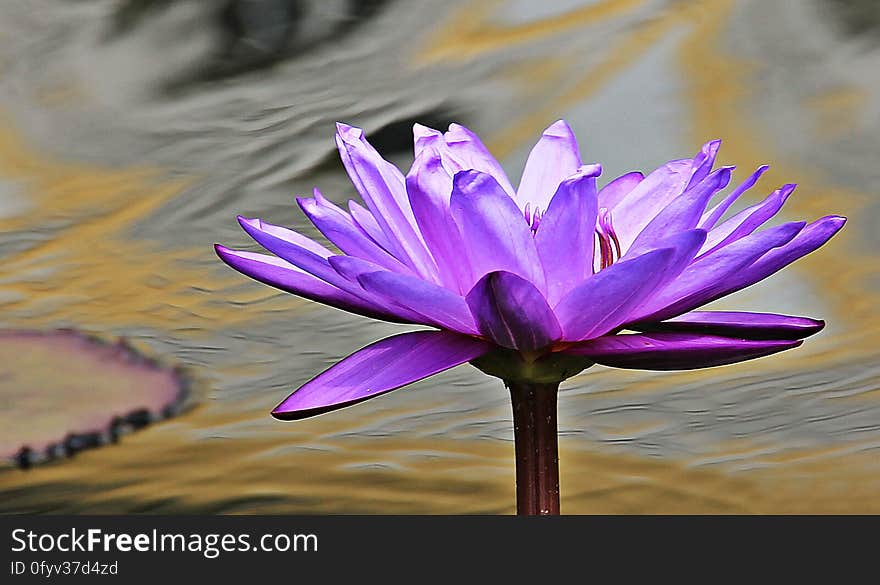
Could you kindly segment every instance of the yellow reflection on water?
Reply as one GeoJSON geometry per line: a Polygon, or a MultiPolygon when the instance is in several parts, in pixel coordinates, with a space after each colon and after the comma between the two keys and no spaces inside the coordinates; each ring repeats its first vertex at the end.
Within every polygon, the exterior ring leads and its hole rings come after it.
{"type": "Polygon", "coordinates": [[[173,248],[158,241],[134,240],[125,233],[137,222],[146,220],[162,205],[182,194],[192,180],[169,180],[156,168],[104,168],[59,160],[33,149],[8,119],[0,119],[0,172],[5,179],[17,182],[22,188],[21,196],[30,207],[10,217],[0,217],[0,230],[39,233],[39,242],[4,260],[4,273],[16,276],[0,281],[0,302],[6,322],[15,327],[38,328],[64,322],[98,330],[111,326],[141,326],[167,330],[183,327],[193,333],[217,323],[233,324],[250,318],[246,312],[231,310],[228,302],[249,303],[265,300],[267,309],[296,310],[302,303],[291,295],[277,295],[272,289],[252,287],[233,289],[230,297],[218,298],[211,292],[240,283],[239,278],[213,261],[211,242],[194,249],[173,248]]]}

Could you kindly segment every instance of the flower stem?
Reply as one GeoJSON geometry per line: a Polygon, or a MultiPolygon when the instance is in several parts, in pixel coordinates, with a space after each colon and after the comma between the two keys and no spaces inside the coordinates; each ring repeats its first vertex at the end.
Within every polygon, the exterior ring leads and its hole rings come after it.
{"type": "Polygon", "coordinates": [[[511,394],[513,411],[516,467],[517,514],[522,515],[556,515],[560,514],[559,499],[558,443],[557,430],[557,403],[558,383],[504,382],[511,394]]]}

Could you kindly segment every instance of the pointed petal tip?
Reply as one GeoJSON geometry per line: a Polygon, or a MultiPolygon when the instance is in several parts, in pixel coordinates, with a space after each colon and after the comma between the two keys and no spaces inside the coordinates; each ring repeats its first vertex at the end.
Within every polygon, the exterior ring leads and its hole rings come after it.
{"type": "Polygon", "coordinates": [[[443,137],[447,144],[454,144],[471,142],[475,140],[480,141],[476,134],[466,127],[460,124],[454,122],[449,124],[443,137]]]}
{"type": "Polygon", "coordinates": [[[263,256],[277,260],[279,260],[274,256],[270,256],[252,252],[230,248],[218,243],[214,243],[214,249],[216,254],[226,264],[238,270],[242,262],[247,261],[247,256],[263,256]]]}
{"type": "Polygon", "coordinates": [[[362,131],[361,129],[347,124],[342,122],[337,121],[335,124],[338,133],[343,134],[353,131],[357,132],[358,131],[362,131]]]}
{"type": "Polygon", "coordinates": [[[215,252],[221,260],[228,264],[233,265],[235,259],[239,259],[241,254],[246,252],[228,247],[215,242],[214,247],[215,252]]]}
{"type": "MultiPolygon", "coordinates": [[[[302,196],[294,198],[298,205],[303,211],[307,213],[307,208],[311,208],[317,205],[317,197],[307,197],[302,196]]],[[[316,192],[315,195],[319,195],[315,189],[316,192]]]]}
{"type": "Polygon", "coordinates": [[[574,133],[570,125],[564,119],[559,119],[546,128],[542,134],[545,136],[568,138],[574,136],[574,133]]]}
{"type": "Polygon", "coordinates": [[[413,125],[412,129],[414,140],[417,144],[422,139],[437,137],[443,135],[440,131],[416,122],[413,125]]]}
{"type": "Polygon", "coordinates": [[[779,340],[757,340],[757,342],[764,341],[767,345],[769,347],[779,348],[779,351],[783,351],[789,349],[793,349],[802,346],[805,340],[803,339],[798,339],[792,340],[783,339],[779,340]]]}
{"type": "Polygon", "coordinates": [[[711,180],[714,178],[715,185],[718,190],[722,189],[728,185],[732,178],[733,171],[737,168],[733,165],[729,165],[720,167],[710,175],[706,180],[711,180]]]}
{"type": "Polygon", "coordinates": [[[844,227],[848,220],[848,217],[837,215],[828,215],[830,216],[825,216],[809,224],[810,227],[815,226],[825,234],[823,244],[830,240],[833,237],[844,227]]]}
{"type": "Polygon", "coordinates": [[[245,231],[248,231],[248,227],[260,229],[262,221],[258,218],[249,218],[245,216],[241,215],[237,215],[236,218],[238,222],[245,231]]]}
{"type": "Polygon", "coordinates": [[[249,218],[239,215],[237,218],[238,222],[241,227],[248,235],[257,240],[264,228],[262,221],[257,218],[249,218]]]}
{"type": "Polygon", "coordinates": [[[755,169],[752,174],[745,182],[751,182],[751,187],[755,184],[761,176],[769,170],[770,165],[766,164],[762,164],[755,169]]]}
{"type": "Polygon", "coordinates": [[[720,166],[701,180],[704,183],[713,185],[716,191],[723,189],[729,184],[732,178],[733,172],[737,167],[734,165],[720,166]]]}
{"type": "Polygon", "coordinates": [[[815,334],[821,331],[825,328],[826,324],[824,320],[805,317],[804,319],[808,320],[812,322],[812,324],[804,327],[805,336],[810,336],[815,334]]]}
{"type": "Polygon", "coordinates": [[[704,164],[710,161],[714,162],[721,144],[721,139],[716,139],[705,142],[702,146],[694,159],[696,163],[704,164]]]}
{"type": "Polygon", "coordinates": [[[270,415],[277,420],[282,421],[292,421],[301,420],[322,414],[328,413],[339,409],[354,405],[364,400],[354,400],[349,403],[339,403],[321,407],[299,408],[284,405],[291,400],[294,395],[291,395],[270,411],[270,415]]]}
{"type": "Polygon", "coordinates": [[[586,177],[599,177],[602,173],[603,169],[600,163],[593,163],[589,164],[585,164],[579,167],[573,177],[581,178],[586,177]]]}
{"type": "Polygon", "coordinates": [[[283,403],[278,404],[270,413],[270,415],[278,420],[288,420],[286,416],[286,412],[283,408],[283,403]]]}
{"type": "MultiPolygon", "coordinates": [[[[792,234],[790,238],[782,243],[778,246],[781,247],[788,243],[792,239],[806,227],[808,222],[801,220],[803,221],[795,221],[789,222],[776,227],[782,228],[787,226],[787,230],[780,230],[792,234]]],[[[770,229],[775,229],[773,228],[767,228],[770,229]]]]}
{"type": "Polygon", "coordinates": [[[242,271],[238,267],[242,262],[242,258],[240,255],[240,251],[230,248],[218,243],[214,243],[214,250],[216,254],[222,262],[236,270],[242,271]]]}
{"type": "Polygon", "coordinates": [[[323,408],[314,408],[298,409],[284,406],[290,400],[292,396],[290,396],[275,407],[269,414],[278,421],[292,421],[305,419],[341,408],[347,405],[338,405],[335,407],[323,408]]]}
{"type": "Polygon", "coordinates": [[[342,140],[345,144],[350,145],[359,142],[364,138],[365,134],[363,129],[340,122],[336,122],[336,134],[338,138],[342,140]]]}

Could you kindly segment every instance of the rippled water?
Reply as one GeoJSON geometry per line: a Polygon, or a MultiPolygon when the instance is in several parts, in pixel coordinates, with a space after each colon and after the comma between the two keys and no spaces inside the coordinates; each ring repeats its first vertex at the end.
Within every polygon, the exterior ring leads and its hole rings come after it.
{"type": "MultiPolygon", "coordinates": [[[[785,220],[839,213],[852,218],[846,230],[819,253],[763,284],[718,305],[812,315],[829,320],[829,328],[799,350],[768,359],[698,372],[651,373],[592,368],[564,385],[560,406],[563,511],[570,512],[880,512],[880,404],[876,304],[880,166],[880,18],[872,2],[824,0],[510,2],[301,2],[288,14],[285,2],[263,2],[276,16],[266,21],[238,16],[222,2],[132,0],[120,3],[32,0],[2,4],[0,23],[0,328],[72,328],[133,339],[154,353],[190,367],[206,387],[194,410],[102,448],[25,472],[0,470],[0,511],[145,512],[510,512],[513,508],[512,428],[507,395],[499,382],[465,366],[354,408],[292,424],[272,420],[267,413],[287,393],[335,360],[402,327],[375,322],[298,300],[236,275],[217,261],[210,246],[215,240],[241,247],[249,239],[236,228],[235,213],[265,217],[312,233],[292,201],[318,184],[327,197],[343,202],[355,194],[334,154],[333,121],[365,126],[385,155],[405,166],[411,156],[409,127],[415,119],[438,125],[458,119],[481,134],[515,177],[532,141],[549,122],[564,116],[580,136],[584,158],[602,161],[607,177],[693,153],[708,138],[724,137],[721,158],[745,175],[762,162],[773,162],[755,197],[789,181],[800,183],[785,220]]],[[[64,409],[64,392],[34,386],[57,409],[64,409]]]]}

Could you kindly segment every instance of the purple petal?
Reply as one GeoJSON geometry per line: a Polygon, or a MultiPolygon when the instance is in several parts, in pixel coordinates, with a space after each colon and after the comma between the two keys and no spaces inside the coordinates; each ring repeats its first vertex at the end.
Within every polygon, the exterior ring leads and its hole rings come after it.
{"type": "Polygon", "coordinates": [[[352,220],[357,227],[361,229],[363,233],[377,244],[387,251],[393,248],[382,231],[378,223],[371,213],[361,205],[353,200],[349,200],[348,205],[352,220]]]}
{"type": "Polygon", "coordinates": [[[468,294],[466,298],[467,304],[477,322],[481,333],[503,347],[529,351],[546,347],[561,337],[561,328],[553,312],[543,296],[534,285],[512,273],[500,271],[488,274],[481,279],[468,294]]]}
{"type": "Polygon", "coordinates": [[[478,334],[478,331],[464,298],[446,289],[417,278],[385,271],[363,273],[357,278],[366,290],[424,316],[425,322],[441,328],[455,331],[466,334],[478,334]]]}
{"type": "Polygon", "coordinates": [[[461,163],[461,170],[473,169],[490,174],[511,197],[515,192],[506,174],[501,166],[480,140],[478,136],[462,125],[452,123],[444,135],[444,139],[450,151],[461,163]]]}
{"type": "Polygon", "coordinates": [[[788,184],[768,196],[765,200],[738,213],[711,231],[699,255],[710,253],[739,239],[751,233],[775,215],[783,206],[789,196],[794,190],[796,185],[788,184]]]}
{"type": "Polygon", "coordinates": [[[452,123],[445,134],[418,124],[414,125],[414,134],[416,146],[415,158],[418,159],[424,148],[432,148],[438,151],[442,158],[443,165],[450,177],[463,170],[476,170],[491,175],[508,195],[514,197],[515,192],[506,174],[501,166],[476,135],[463,126],[452,123]]]}
{"type": "Polygon", "coordinates": [[[667,331],[690,332],[748,339],[791,340],[804,338],[819,332],[824,328],[824,321],[803,317],[764,313],[708,311],[693,311],[663,322],[634,324],[627,327],[640,331],[667,331]]]}
{"type": "MultiPolygon", "coordinates": [[[[278,266],[287,267],[288,263],[298,270],[306,272],[343,291],[370,303],[369,295],[364,295],[357,283],[346,280],[329,264],[330,251],[314,243],[309,244],[304,237],[289,230],[263,222],[258,219],[250,219],[239,216],[238,221],[245,231],[268,250],[276,254],[283,261],[278,266]]],[[[265,263],[267,256],[250,254],[250,258],[265,263]]],[[[378,271],[380,266],[370,263],[378,271]]]]}
{"type": "Polygon", "coordinates": [[[251,278],[287,292],[357,314],[397,322],[405,322],[406,320],[383,307],[331,285],[279,258],[273,256],[230,249],[215,243],[215,252],[227,265],[251,278]]]}
{"type": "Polygon", "coordinates": [[[272,250],[264,245],[253,234],[270,236],[275,240],[281,240],[293,245],[321,258],[326,258],[334,254],[331,250],[309,238],[292,230],[265,222],[257,218],[249,218],[239,215],[237,219],[242,228],[258,242],[271,252],[272,250]]]}
{"type": "Polygon", "coordinates": [[[351,256],[340,255],[329,257],[327,261],[340,280],[339,287],[368,300],[374,304],[383,307],[386,311],[394,313],[407,322],[418,324],[434,325],[433,321],[424,317],[424,316],[386,298],[364,289],[361,283],[361,277],[366,274],[385,271],[382,267],[365,260],[351,256]]]}
{"type": "Polygon", "coordinates": [[[360,288],[359,279],[363,274],[383,271],[383,267],[357,257],[342,255],[328,257],[328,262],[331,267],[337,274],[348,282],[357,284],[360,288]]]}
{"type": "Polygon", "coordinates": [[[703,145],[700,152],[694,157],[694,173],[689,182],[690,187],[698,185],[701,182],[709,175],[713,167],[722,141],[716,139],[703,145]]]}
{"type": "MultiPolygon", "coordinates": [[[[239,216],[238,220],[243,229],[256,241],[269,251],[297,266],[333,284],[337,284],[332,277],[326,277],[331,271],[326,259],[333,254],[330,250],[318,245],[293,231],[255,219],[250,219],[239,216]]],[[[324,235],[331,241],[346,252],[384,262],[381,266],[407,272],[411,270],[386,253],[384,258],[375,258],[371,256],[371,250],[355,245],[354,236],[375,249],[381,251],[378,247],[355,228],[350,222],[346,223],[334,211],[320,205],[314,200],[299,200],[301,206],[306,214],[324,235]]]]}
{"type": "Polygon", "coordinates": [[[490,350],[490,344],[468,337],[448,332],[412,332],[390,337],[361,349],[337,363],[305,384],[287,398],[271,412],[274,417],[284,420],[293,420],[305,418],[349,406],[380,395],[482,356],[490,350]]]}
{"type": "Polygon", "coordinates": [[[692,263],[665,288],[661,290],[636,312],[632,316],[632,320],[643,320],[660,321],[687,312],[722,296],[730,288],[729,284],[750,265],[767,252],[792,240],[804,226],[804,222],[792,222],[754,233],[712,253],[703,256],[692,263]]]}
{"type": "Polygon", "coordinates": [[[267,250],[299,269],[335,285],[333,272],[326,259],[333,254],[330,250],[293,231],[266,223],[259,219],[254,219],[238,216],[237,219],[242,228],[256,241],[267,250]]]}
{"type": "Polygon", "coordinates": [[[615,228],[623,250],[627,250],[638,235],[656,215],[684,191],[693,173],[693,159],[683,159],[671,161],[652,172],[618,203],[614,209],[615,228]]]}
{"type": "Polygon", "coordinates": [[[625,255],[636,254],[657,247],[659,243],[670,234],[692,229],[696,227],[710,198],[719,190],[724,188],[730,180],[731,168],[723,168],[713,173],[698,185],[686,191],[680,196],[675,199],[655,216],[635,239],[625,255]]]}
{"type": "Polygon", "coordinates": [[[541,210],[547,209],[551,199],[562,180],[574,174],[582,164],[576,139],[572,130],[565,121],[559,120],[546,129],[530,154],[525,165],[516,198],[520,208],[524,209],[527,202],[541,210]]]}
{"type": "Polygon", "coordinates": [[[495,271],[512,272],[533,283],[541,290],[545,290],[545,278],[531,230],[514,202],[490,175],[473,171],[464,171],[455,175],[450,207],[452,215],[462,234],[464,242],[464,253],[469,260],[474,279],[495,271]]]}
{"type": "Polygon", "coordinates": [[[425,148],[420,153],[406,179],[409,198],[420,230],[437,264],[441,282],[447,287],[460,293],[466,292],[473,281],[469,264],[462,254],[463,246],[461,234],[450,213],[450,200],[452,188],[452,178],[443,165],[439,152],[433,148],[425,148]]]}
{"type": "Polygon", "coordinates": [[[384,297],[364,289],[361,282],[361,276],[374,272],[386,272],[382,267],[368,261],[352,256],[338,255],[327,258],[329,265],[337,277],[336,285],[340,288],[361,297],[411,323],[431,325],[436,324],[431,320],[426,318],[422,315],[384,297]]]}
{"type": "Polygon", "coordinates": [[[764,165],[760,167],[741,184],[738,186],[726,197],[718,204],[709,211],[705,213],[699,224],[701,228],[708,230],[712,229],[726,212],[740,196],[754,185],[763,173],[769,169],[769,166],[764,165]]]}
{"type": "MultiPolygon", "coordinates": [[[[420,315],[376,296],[363,290],[357,278],[362,272],[385,270],[382,266],[354,256],[325,256],[330,251],[292,231],[260,221],[239,216],[239,223],[256,241],[280,257],[279,262],[273,262],[269,256],[227,251],[231,254],[248,254],[247,258],[255,269],[265,271],[267,263],[275,267],[288,268],[308,273],[346,294],[349,303],[357,299],[355,306],[361,306],[374,313],[380,313],[396,321],[425,323],[425,319],[420,315]],[[312,248],[307,249],[297,244],[312,248]]],[[[244,272],[254,278],[286,290],[283,286],[276,285],[248,272],[244,272]]],[[[408,268],[398,264],[402,270],[409,272],[408,268]]],[[[245,262],[240,258],[235,258],[236,263],[245,262]]]]}
{"type": "Polygon", "coordinates": [[[391,270],[412,273],[412,269],[392,255],[365,234],[354,222],[350,215],[322,196],[318,190],[314,189],[314,199],[297,198],[297,202],[304,213],[315,226],[327,239],[347,254],[365,259],[391,270]]]}
{"type": "Polygon", "coordinates": [[[415,224],[411,221],[405,194],[403,176],[395,166],[384,160],[366,139],[362,129],[337,122],[336,142],[344,165],[357,189],[375,217],[392,217],[392,226],[402,223],[415,224]]]}
{"type": "MultiPolygon", "coordinates": [[[[666,268],[658,277],[654,285],[653,295],[662,290],[677,279],[682,272],[691,264],[706,239],[706,231],[699,229],[694,229],[668,236],[659,243],[658,248],[670,248],[675,251],[666,268]]],[[[647,296],[643,302],[631,307],[630,315],[642,312],[642,307],[652,302],[652,296],[647,296]]]]}
{"type": "Polygon", "coordinates": [[[363,130],[338,123],[336,141],[344,165],[352,181],[393,248],[393,255],[412,268],[421,276],[428,279],[436,278],[436,269],[416,229],[416,223],[406,193],[404,177],[396,167],[383,159],[365,139],[363,130]]]}
{"type": "MultiPolygon", "coordinates": [[[[342,288],[346,286],[350,287],[350,291],[366,298],[389,311],[412,323],[422,324],[441,327],[435,319],[413,310],[409,309],[405,303],[399,302],[363,288],[363,276],[373,273],[387,273],[379,266],[356,257],[339,255],[328,258],[328,262],[332,268],[343,281],[340,286],[342,288]]],[[[436,286],[416,278],[405,275],[399,275],[421,282],[429,286],[436,286]]],[[[465,309],[462,313],[465,319],[469,317],[468,313],[465,309]]],[[[438,310],[438,316],[443,315],[438,310]]]]}
{"type": "Polygon", "coordinates": [[[645,178],[643,173],[635,171],[623,175],[606,184],[598,193],[598,200],[600,208],[604,207],[610,211],[641,182],[645,178]]]}
{"type": "MultiPolygon", "coordinates": [[[[730,285],[718,296],[725,295],[748,286],[766,278],[798,259],[814,251],[823,245],[841,229],[846,224],[846,218],[839,216],[827,216],[808,225],[786,244],[772,249],[752,264],[729,280],[730,285]]],[[[738,243],[737,242],[722,249],[722,251],[738,243]]]]}
{"type": "Polygon", "coordinates": [[[534,238],[547,280],[547,301],[554,304],[573,288],[592,274],[597,211],[596,177],[602,171],[598,165],[589,165],[580,168],[576,174],[564,180],[560,185],[543,216],[534,238]]]}
{"type": "Polygon", "coordinates": [[[443,133],[440,131],[416,122],[413,126],[414,152],[414,158],[418,158],[424,148],[428,146],[436,147],[438,140],[442,141],[443,133]]]}
{"type": "Polygon", "coordinates": [[[656,333],[615,335],[602,337],[579,344],[565,351],[570,354],[588,357],[599,364],[621,368],[652,370],[688,370],[735,363],[761,357],[796,347],[803,343],[799,340],[748,340],[693,333],[662,332],[656,333]]]}
{"type": "Polygon", "coordinates": [[[666,248],[649,252],[633,259],[619,262],[599,272],[571,291],[553,309],[562,327],[565,340],[576,341],[599,336],[615,328],[626,321],[631,310],[643,302],[653,291],[663,271],[667,269],[674,255],[674,250],[666,248]]]}

